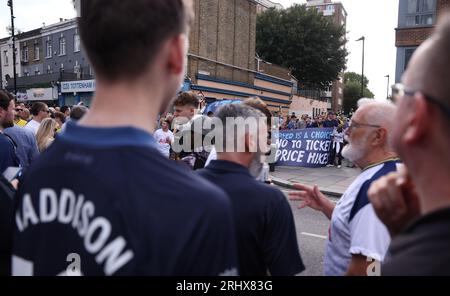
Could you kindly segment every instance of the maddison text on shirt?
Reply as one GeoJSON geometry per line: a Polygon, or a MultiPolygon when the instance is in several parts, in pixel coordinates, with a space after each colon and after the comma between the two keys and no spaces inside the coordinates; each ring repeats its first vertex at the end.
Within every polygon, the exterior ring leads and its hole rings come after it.
{"type": "Polygon", "coordinates": [[[132,250],[126,249],[127,243],[123,236],[118,236],[106,244],[110,239],[112,228],[111,223],[105,217],[95,216],[95,206],[93,202],[86,200],[82,194],[77,195],[74,191],[67,189],[62,189],[58,197],[58,193],[52,189],[41,189],[39,195],[39,209],[33,207],[31,194],[24,194],[22,205],[15,214],[16,225],[19,232],[24,232],[28,227],[48,223],[55,223],[65,224],[72,227],[84,241],[85,250],[90,254],[94,256],[96,263],[100,265],[104,264],[103,268],[105,275],[112,275],[131,260],[135,257],[132,250]]]}

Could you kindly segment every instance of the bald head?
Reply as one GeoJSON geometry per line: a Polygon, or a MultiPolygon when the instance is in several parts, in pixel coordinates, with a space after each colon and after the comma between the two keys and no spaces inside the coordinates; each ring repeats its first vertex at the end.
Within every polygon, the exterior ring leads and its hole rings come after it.
{"type": "Polygon", "coordinates": [[[388,101],[377,101],[373,99],[369,99],[363,98],[358,101],[358,109],[355,114],[361,120],[369,124],[376,125],[380,126],[386,130],[388,135],[385,147],[390,146],[391,140],[392,131],[396,117],[397,108],[392,102],[388,101]]]}
{"type": "Polygon", "coordinates": [[[403,77],[403,81],[405,85],[433,97],[447,104],[450,104],[450,83],[447,82],[450,75],[450,11],[441,15],[438,24],[433,35],[416,50],[403,77]]]}

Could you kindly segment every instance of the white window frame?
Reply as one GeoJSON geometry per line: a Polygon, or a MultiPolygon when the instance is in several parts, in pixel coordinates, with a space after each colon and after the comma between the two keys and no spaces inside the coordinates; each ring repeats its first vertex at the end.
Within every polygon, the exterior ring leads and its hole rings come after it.
{"type": "Polygon", "coordinates": [[[74,52],[80,52],[81,50],[81,41],[80,36],[79,34],[75,34],[74,37],[74,52]]]}
{"type": "Polygon", "coordinates": [[[48,37],[46,41],[46,58],[51,58],[53,53],[52,52],[53,48],[52,50],[52,40],[48,37]]]}
{"type": "Polygon", "coordinates": [[[9,59],[8,52],[9,51],[5,50],[3,51],[4,65],[5,66],[9,66],[9,59]]]}
{"type": "Polygon", "coordinates": [[[28,55],[29,57],[28,52],[28,47],[29,46],[25,45],[22,50],[23,54],[22,53],[23,62],[29,62],[28,55]]]}
{"type": "Polygon", "coordinates": [[[66,40],[64,36],[62,34],[61,37],[59,39],[59,56],[62,56],[66,55],[66,40]]]}
{"type": "Polygon", "coordinates": [[[434,2],[434,6],[430,8],[432,10],[423,11],[424,1],[428,0],[410,0],[415,4],[415,8],[411,10],[409,9],[411,8],[408,1],[405,19],[405,27],[412,27],[429,26],[434,25],[436,21],[437,5],[437,0],[433,0],[434,2]],[[426,19],[431,16],[432,20],[432,23],[424,23],[422,19],[426,19]]]}
{"type": "Polygon", "coordinates": [[[34,60],[36,61],[40,60],[40,47],[38,43],[36,41],[34,44],[34,60]]]}

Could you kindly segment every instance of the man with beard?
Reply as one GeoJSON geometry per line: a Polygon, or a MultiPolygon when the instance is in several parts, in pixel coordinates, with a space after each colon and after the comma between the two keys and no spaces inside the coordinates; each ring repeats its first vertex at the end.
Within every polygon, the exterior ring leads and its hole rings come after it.
{"type": "Polygon", "coordinates": [[[14,114],[15,104],[12,96],[5,92],[0,90],[0,243],[0,276],[10,275],[10,260],[12,245],[12,195],[14,194],[14,190],[8,182],[11,181],[4,178],[2,174],[8,167],[15,167],[19,166],[19,161],[15,152],[15,145],[12,139],[4,133],[4,129],[14,126],[14,114]]]}
{"type": "Polygon", "coordinates": [[[262,163],[261,158],[267,150],[267,131],[266,116],[256,109],[244,104],[229,104],[220,108],[214,120],[221,123],[223,127],[217,129],[215,145],[217,152],[217,160],[212,160],[208,167],[196,172],[201,176],[213,182],[225,191],[231,199],[236,229],[240,275],[249,276],[281,275],[288,276],[297,274],[305,270],[298,248],[294,221],[290,206],[282,191],[254,179],[261,173],[262,163]]]}
{"type": "Polygon", "coordinates": [[[15,167],[19,166],[19,161],[16,154],[16,149],[14,141],[7,135],[4,132],[5,129],[14,126],[14,114],[15,104],[12,96],[9,95],[5,92],[0,90],[0,174],[4,172],[8,167],[15,167]]]}
{"type": "Polygon", "coordinates": [[[337,204],[332,202],[320,192],[317,186],[310,187],[299,184],[294,185],[299,191],[290,194],[292,200],[302,200],[300,208],[309,207],[322,212],[331,220],[331,226],[325,254],[324,275],[368,275],[369,265],[374,264],[373,259],[378,262],[383,261],[390,242],[390,235],[383,223],[375,215],[373,207],[368,200],[367,193],[372,182],[385,175],[396,170],[398,160],[395,153],[389,147],[389,137],[395,118],[396,107],[390,103],[383,103],[367,99],[362,99],[358,102],[359,108],[354,115],[351,123],[346,132],[346,137],[349,144],[345,146],[342,153],[344,157],[355,163],[362,171],[345,192],[337,204]]]}

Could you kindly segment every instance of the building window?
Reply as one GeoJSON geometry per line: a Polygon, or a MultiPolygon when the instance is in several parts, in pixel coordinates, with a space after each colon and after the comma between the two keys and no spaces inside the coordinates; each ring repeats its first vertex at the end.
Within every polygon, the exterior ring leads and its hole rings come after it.
{"type": "Polygon", "coordinates": [[[406,69],[413,54],[416,48],[406,48],[405,51],[404,66],[404,70],[406,69]]]}
{"type": "Polygon", "coordinates": [[[64,65],[62,62],[60,66],[60,71],[63,72],[64,72],[64,65]]]}
{"type": "Polygon", "coordinates": [[[3,56],[4,66],[8,66],[9,64],[8,51],[6,50],[3,51],[3,56]]]}
{"type": "Polygon", "coordinates": [[[53,73],[52,70],[51,66],[49,64],[47,67],[47,74],[52,74],[53,73]]]}
{"type": "Polygon", "coordinates": [[[51,58],[52,56],[52,44],[50,39],[47,39],[46,44],[46,58],[51,58]]]}
{"type": "Polygon", "coordinates": [[[66,55],[66,40],[64,36],[61,36],[59,40],[59,54],[60,56],[65,55],[66,55]]]}
{"type": "Polygon", "coordinates": [[[77,34],[75,34],[74,37],[74,52],[79,52],[81,49],[80,36],[77,34]]]}
{"type": "Polygon", "coordinates": [[[38,44],[36,42],[34,45],[34,60],[36,60],[36,61],[40,59],[40,48],[38,44]]]}
{"type": "Polygon", "coordinates": [[[29,76],[29,74],[28,69],[24,69],[24,76],[29,76]]]}
{"type": "Polygon", "coordinates": [[[408,0],[408,3],[406,19],[406,26],[411,26],[432,25],[435,23],[436,9],[436,0],[408,0]]]}
{"type": "Polygon", "coordinates": [[[28,62],[28,46],[24,46],[23,48],[22,55],[23,62],[28,62]]]}
{"type": "Polygon", "coordinates": [[[35,75],[40,75],[41,73],[38,67],[36,67],[35,70],[35,75]]]}

